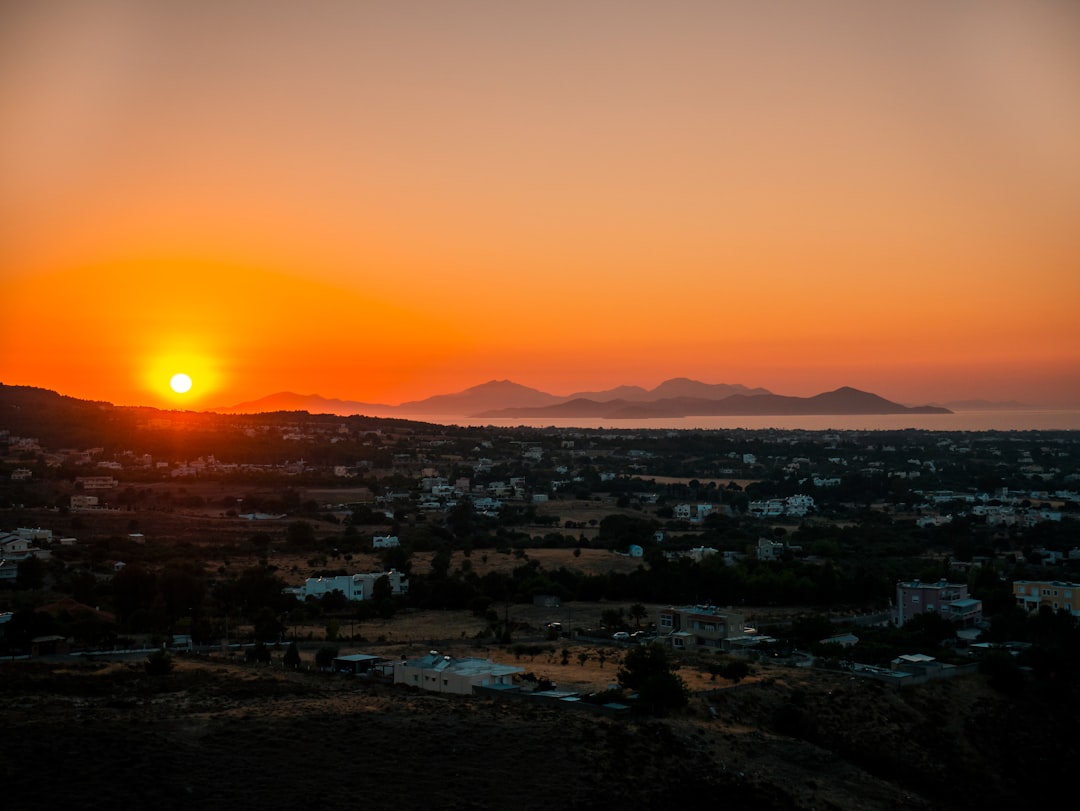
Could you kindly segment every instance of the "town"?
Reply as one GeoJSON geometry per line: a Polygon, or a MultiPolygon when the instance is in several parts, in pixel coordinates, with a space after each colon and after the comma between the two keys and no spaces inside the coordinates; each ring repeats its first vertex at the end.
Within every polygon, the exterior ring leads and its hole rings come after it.
{"type": "MultiPolygon", "coordinates": [[[[981,678],[1005,696],[1050,685],[1075,691],[1080,673],[1080,443],[1071,432],[984,432],[477,428],[291,412],[231,416],[118,408],[63,401],[52,393],[4,387],[6,423],[0,421],[0,655],[16,662],[133,657],[152,673],[198,658],[317,674],[346,674],[367,683],[498,700],[529,700],[611,716],[668,716],[703,700],[714,714],[718,687],[748,685],[768,672],[817,673],[905,690],[934,681],[981,678]],[[660,688],[636,670],[652,667],[667,679],[660,688]]],[[[775,721],[777,729],[795,735],[807,721],[797,706],[775,721]]]]}

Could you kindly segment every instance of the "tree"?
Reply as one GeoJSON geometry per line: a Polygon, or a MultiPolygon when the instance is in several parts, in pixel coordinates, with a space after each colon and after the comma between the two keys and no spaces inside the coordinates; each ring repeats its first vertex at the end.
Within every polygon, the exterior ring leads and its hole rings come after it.
{"type": "Polygon", "coordinates": [[[621,609],[604,609],[601,614],[601,622],[608,630],[620,630],[625,628],[626,626],[623,610],[621,609]]]}
{"type": "Polygon", "coordinates": [[[388,575],[383,575],[375,580],[372,590],[372,600],[376,611],[381,618],[388,619],[394,615],[395,611],[395,607],[391,583],[388,575]]]}
{"type": "Polygon", "coordinates": [[[172,671],[173,667],[173,663],[170,654],[161,648],[148,655],[145,665],[145,672],[151,676],[166,675],[172,671]]]}
{"type": "Polygon", "coordinates": [[[250,662],[257,662],[261,664],[269,664],[272,657],[270,651],[262,641],[247,649],[245,653],[245,659],[250,662]]]}
{"type": "Polygon", "coordinates": [[[643,621],[648,615],[648,611],[644,605],[640,603],[634,603],[629,608],[629,615],[635,623],[635,627],[640,629],[643,621]]]}
{"type": "Polygon", "coordinates": [[[475,525],[476,515],[473,503],[470,498],[462,498],[457,503],[447,514],[447,525],[459,542],[466,540],[472,533],[475,525]]]}
{"type": "Polygon", "coordinates": [[[300,668],[301,662],[301,657],[296,642],[292,641],[284,654],[283,663],[286,668],[295,670],[300,668]]]}
{"type": "Polygon", "coordinates": [[[741,660],[735,660],[727,664],[721,671],[721,675],[725,678],[737,684],[744,678],[750,674],[750,667],[746,662],[741,660]]]}
{"type": "Polygon", "coordinates": [[[661,716],[687,705],[689,696],[685,682],[675,673],[677,666],[665,646],[655,643],[632,649],[628,652],[618,673],[618,682],[622,688],[636,691],[638,695],[637,704],[648,713],[661,716]]]}
{"type": "Polygon", "coordinates": [[[334,646],[324,646],[317,651],[315,659],[317,667],[324,670],[328,669],[333,666],[333,661],[338,655],[339,649],[334,646]]]}

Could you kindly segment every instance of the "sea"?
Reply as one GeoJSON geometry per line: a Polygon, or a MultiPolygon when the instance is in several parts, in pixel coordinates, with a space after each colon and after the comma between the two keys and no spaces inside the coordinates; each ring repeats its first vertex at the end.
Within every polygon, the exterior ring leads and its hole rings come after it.
{"type": "Polygon", "coordinates": [[[407,419],[444,425],[510,427],[607,429],[612,430],[642,429],[689,430],[771,429],[825,431],[880,431],[913,430],[965,432],[1008,431],[1080,431],[1080,410],[1033,410],[985,410],[959,411],[949,414],[929,414],[794,416],[711,416],[647,419],[633,418],[624,420],[569,418],[491,418],[409,415],[407,419]]]}

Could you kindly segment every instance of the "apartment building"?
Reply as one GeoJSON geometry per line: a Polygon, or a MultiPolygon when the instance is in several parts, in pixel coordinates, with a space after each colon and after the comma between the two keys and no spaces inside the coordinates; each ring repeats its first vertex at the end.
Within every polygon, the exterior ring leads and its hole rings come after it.
{"type": "Polygon", "coordinates": [[[982,601],[971,598],[966,584],[956,584],[941,580],[935,583],[924,583],[917,580],[905,582],[898,582],[896,586],[895,619],[897,625],[901,626],[914,617],[930,611],[938,612],[947,619],[965,626],[972,625],[982,619],[982,601]]]}
{"type": "Polygon", "coordinates": [[[1061,581],[1035,581],[1021,580],[1013,582],[1013,592],[1017,605],[1031,612],[1039,610],[1044,605],[1055,611],[1067,608],[1073,616],[1080,616],[1080,584],[1061,581]]]}
{"type": "Polygon", "coordinates": [[[731,639],[744,636],[745,620],[743,615],[710,606],[664,607],[658,611],[656,624],[659,641],[669,645],[676,650],[707,648],[729,649],[731,639]]]}

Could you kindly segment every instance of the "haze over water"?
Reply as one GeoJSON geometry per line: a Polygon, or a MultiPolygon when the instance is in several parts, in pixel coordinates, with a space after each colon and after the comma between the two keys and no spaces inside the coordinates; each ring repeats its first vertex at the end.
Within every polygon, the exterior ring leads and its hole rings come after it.
{"type": "Polygon", "coordinates": [[[830,430],[862,430],[991,431],[1080,430],[1080,410],[1004,410],[958,411],[952,414],[835,415],[769,416],[703,416],[695,417],[621,420],[574,418],[490,418],[410,415],[409,419],[438,424],[470,426],[583,428],[592,429],[666,429],[699,430],[743,429],[830,430]]]}

